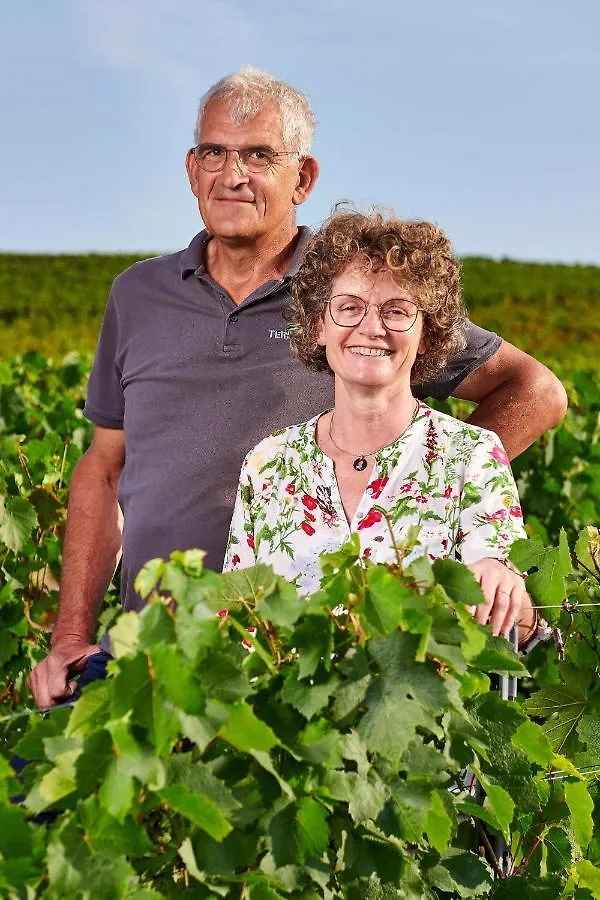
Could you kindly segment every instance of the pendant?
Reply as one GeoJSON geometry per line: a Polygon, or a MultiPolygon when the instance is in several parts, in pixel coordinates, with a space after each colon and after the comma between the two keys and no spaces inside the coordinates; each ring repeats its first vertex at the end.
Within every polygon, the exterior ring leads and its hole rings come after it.
{"type": "Polygon", "coordinates": [[[367,461],[365,457],[361,455],[361,456],[357,457],[353,462],[353,467],[356,471],[361,472],[365,470],[367,466],[367,461]]]}

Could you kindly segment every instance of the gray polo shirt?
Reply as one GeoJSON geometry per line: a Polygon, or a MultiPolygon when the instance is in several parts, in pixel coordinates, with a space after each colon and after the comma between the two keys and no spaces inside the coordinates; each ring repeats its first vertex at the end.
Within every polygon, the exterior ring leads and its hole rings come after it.
{"type": "MultiPolygon", "coordinates": [[[[289,271],[282,280],[268,281],[236,306],[223,288],[210,277],[203,264],[203,245],[210,235],[201,231],[184,251],[138,262],[116,278],[107,305],[88,389],[85,416],[98,425],[125,430],[126,461],[119,483],[119,501],[124,513],[122,597],[126,609],[138,609],[141,604],[132,587],[135,576],[147,559],[167,556],[175,549],[201,548],[207,551],[206,565],[220,571],[242,458],[259,440],[278,428],[305,420],[332,405],[332,378],[327,372],[317,376],[291,357],[283,309],[292,275],[297,271],[311,232],[302,226],[289,271]]],[[[468,347],[427,391],[430,396],[447,397],[458,383],[493,354],[500,344],[499,337],[470,325],[468,347]]]]}

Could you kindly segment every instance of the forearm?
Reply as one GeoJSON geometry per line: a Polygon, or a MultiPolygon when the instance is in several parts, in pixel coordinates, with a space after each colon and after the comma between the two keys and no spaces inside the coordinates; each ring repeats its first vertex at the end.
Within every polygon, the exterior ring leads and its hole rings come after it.
{"type": "Polygon", "coordinates": [[[66,641],[93,642],[98,612],[119,560],[121,544],[121,532],[116,480],[107,476],[92,460],[83,457],[75,471],[71,484],[63,558],[60,607],[52,638],[52,645],[66,641]]]}
{"type": "Polygon", "coordinates": [[[477,406],[468,421],[495,432],[500,438],[510,458],[514,459],[544,433],[548,429],[558,424],[565,415],[567,404],[566,394],[560,382],[551,371],[531,357],[509,344],[505,341],[495,355],[482,366],[464,379],[455,392],[456,396],[476,402],[477,406]]]}

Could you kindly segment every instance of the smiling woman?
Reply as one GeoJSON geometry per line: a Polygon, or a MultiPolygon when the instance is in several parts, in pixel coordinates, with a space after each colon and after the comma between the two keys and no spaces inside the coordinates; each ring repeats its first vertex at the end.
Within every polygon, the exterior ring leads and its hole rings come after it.
{"type": "Polygon", "coordinates": [[[469,565],[482,586],[486,602],[477,608],[476,619],[489,623],[495,633],[505,633],[519,619],[526,633],[535,619],[520,575],[506,562],[512,541],[524,535],[519,501],[507,457],[496,435],[435,412],[413,396],[413,385],[433,375],[462,344],[466,318],[460,295],[460,266],[444,233],[432,224],[343,211],[335,213],[311,241],[294,283],[289,314],[293,352],[314,371],[330,370],[334,378],[335,408],[265,439],[245,458],[232,522],[225,566],[231,569],[268,561],[280,575],[295,579],[303,591],[317,590],[320,582],[319,555],[334,551],[356,533],[364,562],[391,562],[410,525],[418,530],[419,543],[404,560],[406,564],[419,555],[457,558],[469,565]]]}

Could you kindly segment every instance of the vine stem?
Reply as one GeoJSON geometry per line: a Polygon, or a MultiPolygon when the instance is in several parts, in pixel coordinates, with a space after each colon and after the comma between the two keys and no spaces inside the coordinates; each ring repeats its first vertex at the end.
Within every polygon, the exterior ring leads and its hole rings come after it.
{"type": "Polygon", "coordinates": [[[492,866],[498,878],[503,880],[506,877],[501,870],[500,865],[488,836],[479,820],[475,820],[476,822],[477,828],[482,838],[491,859],[492,866]]]}
{"type": "Polygon", "coordinates": [[[582,568],[597,581],[600,583],[600,576],[592,570],[585,564],[573,553],[572,558],[575,563],[582,568]]]}

